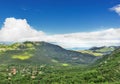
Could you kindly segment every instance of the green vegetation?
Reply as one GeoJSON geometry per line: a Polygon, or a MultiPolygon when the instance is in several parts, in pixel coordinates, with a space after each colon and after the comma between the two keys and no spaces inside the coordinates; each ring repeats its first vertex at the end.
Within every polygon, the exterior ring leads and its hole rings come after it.
{"type": "Polygon", "coordinates": [[[85,53],[96,56],[103,56],[103,54],[98,52],[94,52],[90,50],[82,50],[77,52],[85,53]]]}
{"type": "Polygon", "coordinates": [[[32,56],[33,55],[28,52],[25,52],[17,55],[13,55],[12,58],[14,59],[18,59],[23,60],[30,59],[32,56]]]}
{"type": "Polygon", "coordinates": [[[69,64],[63,63],[62,66],[69,66],[69,64]]]}
{"type": "Polygon", "coordinates": [[[79,52],[92,55],[95,56],[102,56],[108,54],[109,54],[116,49],[120,47],[118,46],[112,46],[106,47],[108,46],[105,46],[101,47],[95,47],[91,48],[88,50],[81,50],[77,51],[79,52]]]}
{"type": "Polygon", "coordinates": [[[52,58],[52,62],[58,63],[58,61],[53,59],[52,58]]]}
{"type": "Polygon", "coordinates": [[[98,52],[105,52],[114,51],[115,49],[115,47],[104,47],[95,51],[98,52]]]}
{"type": "Polygon", "coordinates": [[[24,60],[28,59],[32,56],[21,55],[23,56],[19,55],[15,55],[11,57],[14,59],[17,59],[24,60]]]}
{"type": "MultiPolygon", "coordinates": [[[[94,62],[94,64],[92,63],[86,66],[82,64],[85,58],[83,60],[83,58],[80,60],[74,60],[79,58],[76,56],[74,58],[73,55],[78,55],[78,56],[83,55],[88,56],[86,59],[90,60],[89,59],[89,56],[84,54],[73,52],[65,50],[57,46],[57,47],[50,44],[35,42],[24,42],[26,43],[21,43],[19,46],[17,43],[17,47],[14,49],[10,50],[7,48],[3,48],[5,49],[4,53],[2,52],[0,52],[0,84],[120,84],[120,49],[118,49],[112,52],[111,54],[104,56],[100,59],[94,62]],[[67,59],[69,58],[64,56],[67,56],[69,55],[71,59],[67,59]],[[60,53],[60,55],[56,53],[55,52],[55,51],[59,53],[60,53]],[[62,57],[56,57],[57,55],[62,57]],[[75,65],[75,62],[79,63],[75,65]],[[82,62],[77,62],[77,61],[81,61],[82,62]],[[64,54],[64,55],[62,54],[63,52],[64,54]],[[29,43],[29,47],[28,45],[29,43]]],[[[95,58],[92,59],[95,60],[95,58]]]]}
{"type": "Polygon", "coordinates": [[[19,43],[15,43],[11,45],[1,45],[0,48],[0,61],[1,61],[0,63],[6,64],[7,63],[22,63],[20,62],[29,63],[27,64],[31,63],[44,64],[44,63],[47,64],[52,64],[59,65],[57,64],[61,65],[61,63],[72,64],[81,64],[86,65],[94,62],[92,61],[97,58],[96,57],[92,55],[81,53],[74,51],[66,50],[62,48],[59,46],[51,44],[44,42],[32,42],[26,41],[28,42],[19,43]]]}

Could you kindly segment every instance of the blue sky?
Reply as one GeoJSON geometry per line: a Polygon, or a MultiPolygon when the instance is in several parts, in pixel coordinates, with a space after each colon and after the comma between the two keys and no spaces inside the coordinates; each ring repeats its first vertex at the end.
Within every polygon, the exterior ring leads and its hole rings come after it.
{"type": "Polygon", "coordinates": [[[104,46],[119,45],[120,43],[120,0],[0,0],[0,41],[24,41],[28,40],[33,41],[44,41],[57,44],[65,48],[78,48],[85,47],[100,46],[104,46]]]}
{"type": "Polygon", "coordinates": [[[0,26],[2,26],[5,18],[11,17],[27,19],[28,23],[32,26],[38,30],[43,30],[43,31],[51,34],[62,33],[67,33],[78,32],[85,31],[83,32],[90,31],[101,29],[105,29],[111,27],[120,27],[120,17],[115,13],[110,11],[109,8],[110,8],[120,3],[120,0],[0,0],[0,26]]]}

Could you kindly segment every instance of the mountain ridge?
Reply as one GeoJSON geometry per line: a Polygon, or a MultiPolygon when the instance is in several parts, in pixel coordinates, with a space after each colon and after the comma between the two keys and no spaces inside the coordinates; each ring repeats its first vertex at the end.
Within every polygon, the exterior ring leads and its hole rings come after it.
{"type": "MultiPolygon", "coordinates": [[[[22,61],[23,62],[28,61],[26,62],[41,63],[39,62],[45,63],[46,61],[50,63],[46,63],[49,64],[54,64],[55,60],[59,65],[59,63],[74,64],[87,64],[91,63],[90,64],[94,62],[95,61],[97,57],[92,56],[94,55],[85,54],[78,52],[70,50],[67,50],[57,45],[55,45],[45,42],[35,42],[25,41],[27,42],[19,43],[15,43],[11,45],[5,45],[0,48],[4,50],[3,51],[4,53],[1,52],[3,56],[1,56],[0,55],[1,59],[5,59],[5,57],[9,58],[7,60],[12,62],[17,61],[15,62],[19,61],[18,62],[22,61]]],[[[3,63],[5,63],[4,61],[3,63]]]]}

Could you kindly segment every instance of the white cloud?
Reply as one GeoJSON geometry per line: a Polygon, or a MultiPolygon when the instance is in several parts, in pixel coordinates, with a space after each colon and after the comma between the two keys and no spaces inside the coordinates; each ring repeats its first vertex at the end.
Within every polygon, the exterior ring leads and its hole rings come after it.
{"type": "Polygon", "coordinates": [[[11,18],[7,18],[4,23],[4,26],[1,28],[0,33],[0,41],[19,41],[23,39],[27,39],[25,40],[33,38],[34,40],[36,37],[37,36],[44,36],[45,35],[44,32],[40,31],[38,31],[34,29],[29,25],[25,19],[19,19],[11,18]]]}
{"type": "Polygon", "coordinates": [[[111,8],[110,9],[110,10],[115,11],[119,16],[120,14],[120,4],[119,4],[111,8]]]}
{"type": "Polygon", "coordinates": [[[119,31],[120,33],[120,28],[116,29],[112,28],[105,30],[102,31],[92,32],[76,33],[68,34],[54,35],[50,37],[52,38],[48,40],[51,41],[57,42],[57,44],[61,45],[61,46],[70,48],[73,47],[71,48],[78,47],[85,47],[100,46],[105,46],[116,45],[120,44],[120,35],[119,31]]]}
{"type": "Polygon", "coordinates": [[[27,41],[25,40],[34,41],[40,41],[53,42],[65,48],[71,48],[84,47],[101,46],[119,45],[120,45],[120,28],[112,28],[105,30],[93,32],[82,32],[66,34],[62,34],[48,35],[42,31],[38,31],[34,29],[29,25],[25,19],[19,19],[11,18],[7,18],[4,23],[4,26],[1,28],[0,33],[0,41],[27,41]]]}

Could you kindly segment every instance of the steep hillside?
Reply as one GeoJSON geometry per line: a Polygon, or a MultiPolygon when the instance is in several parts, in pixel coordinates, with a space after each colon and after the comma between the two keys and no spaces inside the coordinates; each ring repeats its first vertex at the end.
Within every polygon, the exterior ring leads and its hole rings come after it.
{"type": "Polygon", "coordinates": [[[119,78],[120,80],[120,48],[119,48],[114,51],[109,55],[107,55],[97,61],[95,64],[96,66],[92,69],[97,71],[94,73],[93,74],[97,73],[95,74],[97,74],[97,77],[101,77],[101,82],[105,82],[109,84],[119,84],[120,82],[119,78]]]}
{"type": "Polygon", "coordinates": [[[0,63],[31,63],[48,64],[61,64],[65,65],[74,64],[88,64],[93,62],[98,58],[93,56],[92,55],[80,53],[75,51],[66,50],[62,48],[59,46],[44,42],[25,42],[23,43],[15,43],[11,45],[1,45],[0,48],[0,61],[1,59],[0,63]]]}
{"type": "Polygon", "coordinates": [[[84,84],[120,84],[120,79],[119,81],[120,77],[120,49],[117,50],[112,53],[113,54],[107,55],[99,60],[99,63],[98,61],[96,65],[95,63],[95,66],[82,68],[80,67],[69,67],[62,69],[64,68],[60,69],[56,69],[55,72],[53,72],[49,73],[49,77],[48,75],[45,75],[41,81],[44,81],[42,82],[47,83],[49,80],[50,84],[54,83],[53,84],[59,83],[57,84],[65,84],[69,83],[70,84],[74,83],[79,84],[79,83],[84,84]]]}
{"type": "Polygon", "coordinates": [[[85,68],[76,67],[70,68],[72,67],[61,69],[62,70],[58,70],[55,72],[49,73],[49,76],[46,75],[41,81],[44,81],[46,83],[48,82],[44,80],[49,79],[48,81],[54,84],[56,83],[60,84],[58,83],[62,83],[64,84],[69,83],[69,84],[73,83],[80,84],[78,83],[85,84],[120,84],[120,49],[118,49],[116,50],[111,54],[104,57],[100,59],[98,63],[93,67],[89,67],[85,68]]]}

